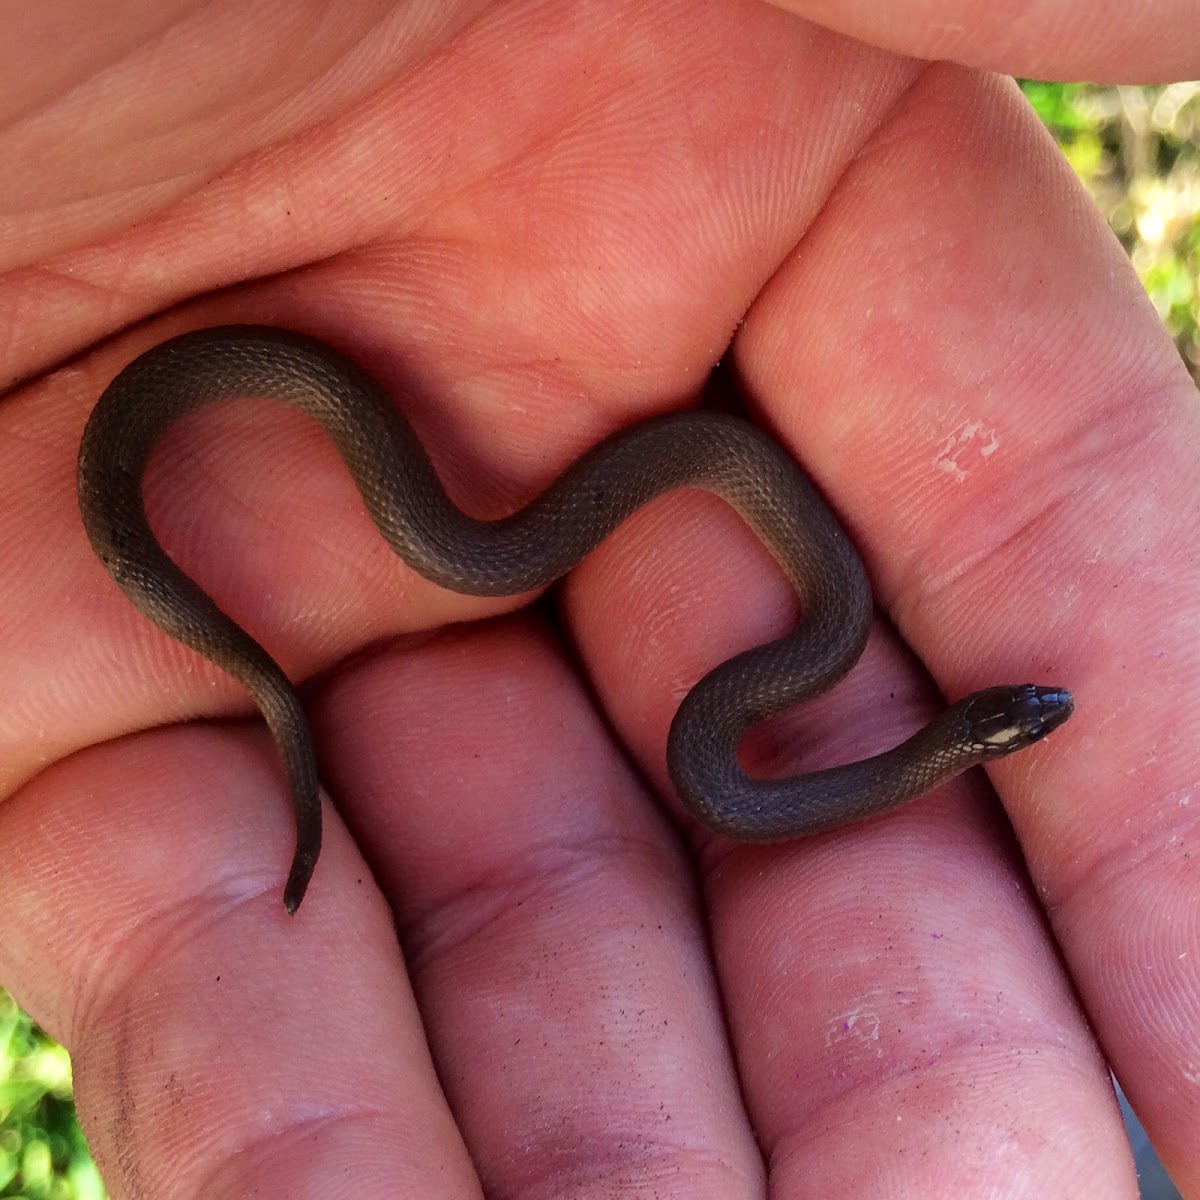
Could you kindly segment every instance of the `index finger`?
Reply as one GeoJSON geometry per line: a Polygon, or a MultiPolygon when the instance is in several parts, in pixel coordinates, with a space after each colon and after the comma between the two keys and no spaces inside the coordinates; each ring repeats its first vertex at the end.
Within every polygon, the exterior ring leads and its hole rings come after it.
{"type": "Polygon", "coordinates": [[[993,769],[1040,898],[1103,1048],[1180,1187],[1200,1179],[1194,1132],[1199,1114],[1194,1010],[1200,919],[1195,903],[1200,872],[1188,848],[1195,835],[1196,693],[1200,662],[1195,636],[1200,550],[1200,429],[1195,390],[1119,248],[1011,88],[977,84],[956,68],[934,67],[900,106],[887,133],[864,149],[808,237],[747,318],[738,351],[743,372],[788,438],[820,455],[808,464],[838,500],[868,561],[879,601],[949,695],[997,680],[1015,663],[1046,669],[1078,695],[1077,715],[1050,743],[993,769]],[[802,379],[804,404],[790,401],[802,379]],[[846,260],[870,267],[847,273],[846,260]]]}

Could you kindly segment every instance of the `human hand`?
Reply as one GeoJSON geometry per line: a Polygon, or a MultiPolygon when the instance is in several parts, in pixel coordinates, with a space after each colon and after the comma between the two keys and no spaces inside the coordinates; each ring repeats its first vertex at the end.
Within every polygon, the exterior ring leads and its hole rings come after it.
{"type": "MultiPolygon", "coordinates": [[[[1112,1061],[1184,1191],[1200,1189],[1195,1146],[1196,874],[1188,852],[1196,539],[1195,394],[1120,253],[1011,86],[974,70],[907,60],[760,6],[540,8],[355,9],[140,15],[52,30],[42,54],[9,40],[44,106],[6,126],[7,187],[5,313],[11,377],[29,377],[79,350],[86,357],[11,396],[2,410],[0,531],[8,592],[0,646],[5,923],[0,978],[74,1053],[80,1111],[113,1195],[661,1194],[778,1195],[1133,1196],[1135,1186],[1103,1058],[1112,1061]],[[638,514],[567,581],[555,614],[447,595],[413,576],[379,543],[332,448],[298,416],[260,403],[215,410],[173,435],[146,479],[151,516],[184,565],[308,687],[326,783],[339,806],[304,910],[289,921],[278,903],[292,829],[273,750],[236,688],[130,611],[87,550],[74,501],[74,455],[89,406],[121,363],[178,329],[243,319],[290,326],[334,340],[379,375],[413,418],[451,489],[475,513],[512,509],[606,431],[692,397],[725,347],[753,412],[798,455],[852,529],[890,621],[846,685],[751,739],[752,762],[781,773],[883,749],[950,695],[1026,675],[1072,686],[1080,709],[1054,740],[993,771],[1021,853],[982,778],[970,777],[884,821],[781,848],[734,847],[680,823],[662,769],[665,732],[680,696],[705,669],[795,620],[788,590],[757,543],[718,501],[682,493],[638,514]],[[115,329],[178,308],[94,350],[115,329]]],[[[1141,36],[1163,21],[1106,25],[1104,46],[1028,21],[1011,47],[964,8],[957,58],[1002,69],[1097,77],[1190,74],[1182,39],[1141,36]]],[[[892,49],[935,50],[891,29],[850,28],[892,49]]]]}

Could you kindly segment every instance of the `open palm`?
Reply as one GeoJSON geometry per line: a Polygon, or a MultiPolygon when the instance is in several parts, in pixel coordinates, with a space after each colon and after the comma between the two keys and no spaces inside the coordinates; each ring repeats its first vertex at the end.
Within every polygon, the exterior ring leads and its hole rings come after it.
{"type": "MultiPolygon", "coordinates": [[[[28,16],[24,93],[1,133],[0,283],[8,379],[26,381],[0,408],[0,762],[1,979],[75,1054],[78,1105],[114,1196],[762,1196],[1026,1196],[1132,1197],[1137,1192],[1105,1063],[1113,1063],[1185,1193],[1200,1195],[1196,805],[1198,495],[1196,395],[1122,257],[1009,80],[921,57],[951,52],[893,24],[884,37],[828,3],[821,13],[886,50],[753,3],[391,5],[360,0],[339,6],[146,7],[80,28],[64,4],[28,16]],[[797,619],[785,582],[739,519],[712,497],[682,492],[649,505],[532,609],[447,594],[409,572],[382,544],[332,447],[305,417],[262,402],[220,406],[172,431],[146,477],[149,514],[171,553],[305,685],[330,798],[324,853],[299,916],[282,913],[292,820],[272,744],[237,687],[135,614],[90,555],[74,504],[73,460],[89,407],[121,364],[175,331],[236,320],[281,325],[326,338],[372,369],[412,418],[454,497],[479,516],[512,511],[610,429],[695,399],[722,356],[748,410],[800,458],[855,534],[884,615],[859,670],[821,702],[755,732],[746,761],[778,774],[863,756],[893,743],[951,695],[1026,677],[1071,686],[1080,710],[1056,739],[994,769],[965,778],[886,820],[777,848],[734,847],[685,823],[664,776],[663,742],[678,699],[707,668],[797,619]]],[[[1101,77],[1188,73],[1178,39],[1136,39],[1114,21],[1108,48],[1035,26],[1009,45],[964,0],[956,56],[977,66],[1101,77]]]]}

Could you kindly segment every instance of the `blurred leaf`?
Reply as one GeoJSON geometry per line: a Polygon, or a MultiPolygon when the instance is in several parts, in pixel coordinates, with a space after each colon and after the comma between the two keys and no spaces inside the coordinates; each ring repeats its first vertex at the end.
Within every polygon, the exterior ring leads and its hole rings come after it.
{"type": "Polygon", "coordinates": [[[71,1074],[68,1054],[32,1022],[0,988],[0,1197],[27,1200],[105,1200],[105,1193],[77,1122],[71,1098],[71,1074]]]}
{"type": "Polygon", "coordinates": [[[1091,123],[1079,111],[1075,103],[1080,85],[1072,83],[1058,83],[1029,80],[1021,80],[1019,85],[1040,119],[1056,136],[1056,141],[1062,133],[1091,130],[1091,123]]]}

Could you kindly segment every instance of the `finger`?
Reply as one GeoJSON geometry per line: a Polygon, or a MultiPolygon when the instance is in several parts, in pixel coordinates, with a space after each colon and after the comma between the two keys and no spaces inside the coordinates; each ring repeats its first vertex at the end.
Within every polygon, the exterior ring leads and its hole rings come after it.
{"type": "Polygon", "coordinates": [[[288,821],[278,802],[279,784],[261,733],[195,726],[137,736],[81,753],[51,768],[0,808],[0,880],[8,926],[0,950],[0,971],[19,1001],[72,1051],[76,1101],[91,1148],[112,1195],[243,1197],[344,1193],[349,1178],[362,1195],[478,1196],[475,1176],[435,1075],[387,910],[341,827],[330,821],[316,889],[297,918],[286,917],[278,897],[290,852],[288,821]]]}
{"type": "Polygon", "coordinates": [[[925,60],[944,60],[1031,78],[1139,83],[1192,79],[1200,72],[1200,48],[1195,37],[1180,36],[1182,30],[1200,29],[1200,7],[1195,0],[1162,0],[1135,7],[1112,0],[1101,4],[1060,0],[1024,7],[1016,20],[1012,10],[973,0],[925,0],[884,7],[867,0],[774,0],[781,8],[877,46],[925,60]]]}
{"type": "Polygon", "coordinates": [[[1196,770],[1187,716],[1194,711],[1197,496],[1195,391],[1117,246],[1014,94],[964,71],[942,68],[927,74],[842,182],[813,231],[747,321],[738,356],[750,385],[838,501],[868,559],[878,598],[950,696],[1002,678],[1040,678],[1076,689],[1077,715],[1047,743],[991,769],[1093,1027],[1179,1186],[1195,1186],[1200,1168],[1191,1131],[1200,1115],[1187,1064],[1194,1059],[1195,872],[1169,847],[1186,845],[1193,822],[1185,802],[1196,770]],[[939,196],[937,224],[931,227],[919,197],[939,196]],[[878,267],[847,280],[846,258],[878,267]]]}
{"type": "Polygon", "coordinates": [[[387,649],[341,674],[318,700],[318,733],[330,752],[330,783],[393,906],[440,1075],[489,1195],[640,1193],[649,1189],[691,1196],[760,1196],[763,1168],[741,1106],[688,864],[555,642],[533,621],[508,619],[448,632],[422,645],[387,649]]]}

